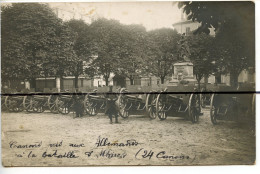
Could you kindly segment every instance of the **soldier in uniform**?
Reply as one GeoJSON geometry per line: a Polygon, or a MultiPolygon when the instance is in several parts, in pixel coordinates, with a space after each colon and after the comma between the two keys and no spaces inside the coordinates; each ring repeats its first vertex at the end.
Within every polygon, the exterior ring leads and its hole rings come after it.
{"type": "Polygon", "coordinates": [[[80,92],[76,92],[76,95],[73,95],[74,101],[74,108],[76,115],[76,117],[83,117],[84,111],[84,103],[83,105],[84,99],[84,95],[80,92]]]}
{"type": "Polygon", "coordinates": [[[112,118],[114,115],[115,117],[115,123],[119,123],[118,120],[118,108],[116,104],[116,102],[118,98],[116,94],[112,92],[112,86],[109,87],[109,92],[105,94],[106,100],[106,105],[105,114],[109,116],[110,122],[111,125],[113,123],[112,118]]]}

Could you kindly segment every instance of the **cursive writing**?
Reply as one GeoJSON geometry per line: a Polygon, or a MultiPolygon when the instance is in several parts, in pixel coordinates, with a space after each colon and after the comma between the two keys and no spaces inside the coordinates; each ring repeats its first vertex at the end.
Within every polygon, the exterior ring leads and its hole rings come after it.
{"type": "Polygon", "coordinates": [[[96,156],[99,157],[105,157],[109,159],[113,158],[117,158],[121,159],[126,157],[127,154],[125,152],[121,153],[117,153],[112,151],[113,150],[108,149],[110,150],[101,150],[101,152],[96,156]]]}
{"type": "Polygon", "coordinates": [[[190,159],[190,157],[185,155],[168,155],[165,151],[161,151],[157,153],[156,153],[152,150],[147,150],[143,148],[139,149],[135,155],[136,160],[139,156],[140,157],[144,159],[146,158],[150,160],[150,159],[156,157],[154,158],[168,160],[172,161],[176,160],[180,159],[178,160],[190,159]]]}
{"type": "Polygon", "coordinates": [[[9,144],[9,147],[12,148],[37,148],[41,147],[42,143],[42,141],[40,142],[36,142],[33,144],[22,144],[24,145],[19,144],[15,141],[11,141],[9,144]]]}
{"type": "Polygon", "coordinates": [[[49,157],[64,158],[77,158],[80,156],[76,156],[75,153],[74,155],[75,151],[72,151],[66,152],[62,154],[63,153],[59,154],[58,155],[58,151],[56,150],[52,153],[45,151],[42,155],[43,158],[49,157]]]}
{"type": "Polygon", "coordinates": [[[125,142],[117,142],[119,141],[111,142],[107,139],[109,138],[102,138],[99,136],[96,143],[95,142],[96,147],[105,146],[114,146],[118,147],[133,146],[138,146],[136,145],[141,144],[136,141],[137,140],[131,139],[133,140],[128,140],[125,142]]]}

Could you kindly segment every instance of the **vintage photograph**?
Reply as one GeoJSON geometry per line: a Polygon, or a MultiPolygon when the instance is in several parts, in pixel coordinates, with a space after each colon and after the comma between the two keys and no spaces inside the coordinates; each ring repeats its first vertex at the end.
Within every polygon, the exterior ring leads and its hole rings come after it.
{"type": "Polygon", "coordinates": [[[1,158],[3,167],[27,167],[38,166],[42,167],[113,166],[180,166],[233,165],[255,165],[256,155],[256,126],[255,117],[256,113],[255,66],[255,3],[250,1],[190,1],[154,2],[43,2],[1,3],[1,158]]]}

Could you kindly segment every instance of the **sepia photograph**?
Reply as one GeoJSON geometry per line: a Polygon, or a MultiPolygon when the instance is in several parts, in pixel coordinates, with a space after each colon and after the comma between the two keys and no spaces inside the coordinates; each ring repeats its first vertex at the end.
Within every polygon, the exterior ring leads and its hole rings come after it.
{"type": "Polygon", "coordinates": [[[126,2],[1,2],[1,158],[3,167],[54,167],[119,166],[187,166],[256,165],[256,118],[255,13],[255,3],[251,1],[137,1],[126,2]]]}

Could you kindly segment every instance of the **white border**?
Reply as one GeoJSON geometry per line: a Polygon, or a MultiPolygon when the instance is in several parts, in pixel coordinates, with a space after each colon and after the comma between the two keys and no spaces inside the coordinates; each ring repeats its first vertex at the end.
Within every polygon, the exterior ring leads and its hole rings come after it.
{"type": "MultiPolygon", "coordinates": [[[[130,174],[143,173],[141,174],[149,173],[164,174],[162,173],[191,174],[201,174],[205,173],[210,174],[214,174],[233,173],[238,174],[255,173],[259,173],[260,169],[259,158],[259,130],[258,126],[260,126],[258,116],[260,112],[260,102],[257,102],[256,112],[257,132],[256,130],[257,138],[256,136],[257,143],[256,160],[256,165],[250,166],[234,165],[236,166],[184,166],[162,167],[155,166],[149,167],[148,166],[142,167],[25,167],[5,168],[2,166],[0,166],[0,173],[3,174],[39,174],[57,174],[61,173],[65,174],[69,174],[73,173],[78,174],[85,173],[94,174],[107,174],[111,173],[116,174],[118,173],[123,174],[130,174]]],[[[259,37],[260,39],[260,2],[257,0],[255,2],[256,6],[255,10],[256,18],[256,29],[255,27],[256,35],[256,90],[260,91],[259,79],[260,71],[260,61],[258,57],[259,56],[260,44],[259,37]]],[[[1,3],[10,2],[123,2],[146,1],[156,1],[154,0],[117,0],[113,1],[105,0],[79,0],[75,1],[67,0],[56,1],[50,0],[39,1],[31,0],[23,0],[19,1],[7,0],[1,0],[1,3]]],[[[255,101],[260,101],[260,94],[258,94],[255,101]]],[[[171,1],[169,0],[163,0],[163,1],[171,1]]],[[[2,161],[0,160],[0,161],[2,165],[2,161]]],[[[162,0],[157,0],[158,1],[162,1],[162,0]]]]}

